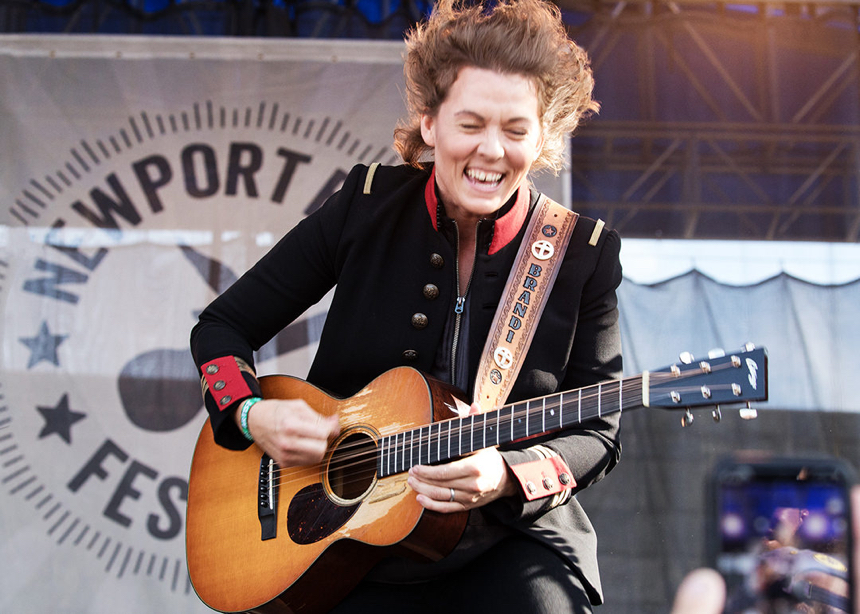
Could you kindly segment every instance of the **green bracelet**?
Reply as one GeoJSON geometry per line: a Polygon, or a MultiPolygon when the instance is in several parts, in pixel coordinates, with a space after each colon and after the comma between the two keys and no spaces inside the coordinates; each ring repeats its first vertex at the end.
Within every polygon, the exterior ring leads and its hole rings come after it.
{"type": "Polygon", "coordinates": [[[250,397],[242,402],[240,413],[240,425],[242,433],[246,439],[252,442],[254,441],[253,437],[250,432],[248,426],[248,415],[250,410],[253,406],[255,404],[263,399],[259,397],[250,397]]]}

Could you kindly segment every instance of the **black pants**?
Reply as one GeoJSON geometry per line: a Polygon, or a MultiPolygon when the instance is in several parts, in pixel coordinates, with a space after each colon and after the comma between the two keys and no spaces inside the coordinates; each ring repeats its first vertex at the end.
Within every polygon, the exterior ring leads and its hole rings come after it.
{"type": "Polygon", "coordinates": [[[334,610],[332,614],[378,614],[382,613],[417,614],[444,612],[448,614],[484,612],[528,614],[551,613],[589,614],[592,609],[580,579],[562,560],[559,556],[541,544],[525,537],[513,536],[505,539],[458,572],[430,582],[417,584],[386,584],[364,581],[334,610]]]}

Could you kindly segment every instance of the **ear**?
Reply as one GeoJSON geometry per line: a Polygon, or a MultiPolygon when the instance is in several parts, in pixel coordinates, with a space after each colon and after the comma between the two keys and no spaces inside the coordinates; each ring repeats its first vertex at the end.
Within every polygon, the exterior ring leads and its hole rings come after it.
{"type": "Polygon", "coordinates": [[[435,135],[435,117],[426,114],[422,114],[420,124],[422,138],[427,146],[431,147],[435,147],[436,142],[435,135]]]}

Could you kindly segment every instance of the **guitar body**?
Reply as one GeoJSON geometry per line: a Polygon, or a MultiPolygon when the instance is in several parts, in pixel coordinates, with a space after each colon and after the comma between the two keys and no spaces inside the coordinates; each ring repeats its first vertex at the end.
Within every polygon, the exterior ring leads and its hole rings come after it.
{"type": "Polygon", "coordinates": [[[376,472],[376,441],[381,437],[432,423],[435,409],[442,414],[452,405],[453,388],[428,379],[412,368],[397,368],[382,375],[357,394],[344,400],[332,397],[304,381],[284,375],[260,378],[264,398],[301,398],[322,415],[340,414],[341,432],[321,465],[273,470],[256,444],[244,451],[231,451],[215,444],[208,419],[201,432],[194,453],[189,482],[186,539],[189,574],[196,593],[209,606],[222,612],[325,612],[339,602],[384,555],[409,553],[431,561],[447,555],[460,539],[467,519],[467,513],[441,515],[424,510],[407,484],[406,472],[379,479],[376,472]]]}

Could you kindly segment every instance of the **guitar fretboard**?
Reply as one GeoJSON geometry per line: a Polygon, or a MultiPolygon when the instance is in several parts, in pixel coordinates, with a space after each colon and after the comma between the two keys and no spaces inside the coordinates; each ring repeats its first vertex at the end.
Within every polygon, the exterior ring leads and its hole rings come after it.
{"type": "Polygon", "coordinates": [[[588,387],[506,405],[498,409],[479,414],[453,418],[379,438],[377,471],[380,478],[408,471],[411,467],[421,464],[432,464],[460,457],[488,447],[502,445],[576,426],[587,420],[622,411],[642,407],[642,376],[632,378],[609,381],[588,387]]]}

